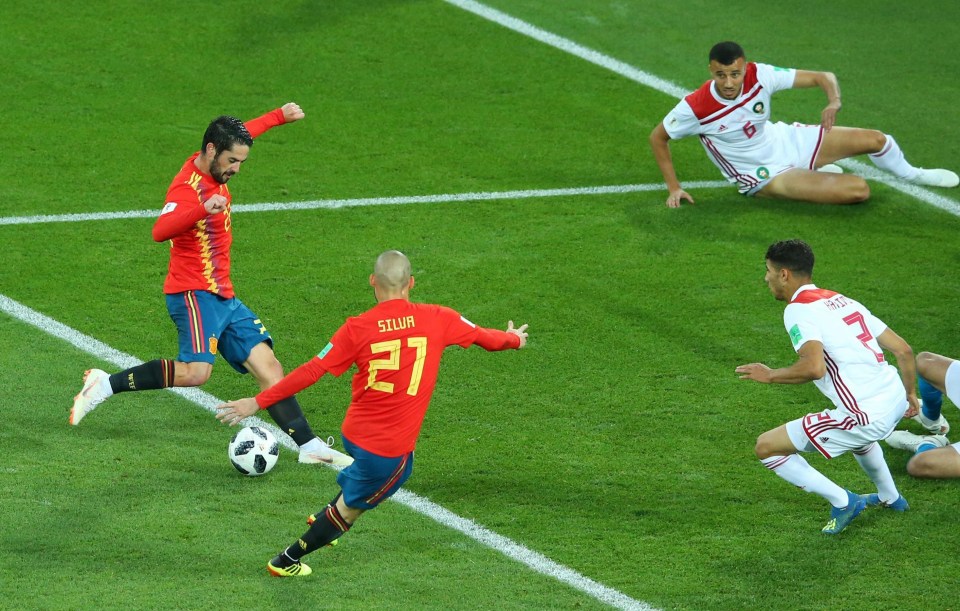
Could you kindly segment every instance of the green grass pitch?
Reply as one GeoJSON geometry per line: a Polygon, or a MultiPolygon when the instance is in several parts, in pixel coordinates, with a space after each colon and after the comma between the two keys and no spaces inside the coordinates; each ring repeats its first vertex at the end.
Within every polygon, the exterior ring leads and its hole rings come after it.
{"type": "MultiPolygon", "coordinates": [[[[411,257],[417,282],[413,299],[452,306],[482,326],[530,323],[530,345],[521,352],[449,351],[422,434],[408,490],[636,601],[661,609],[945,609],[957,606],[958,482],[920,482],[906,476],[904,452],[884,451],[911,510],[902,515],[869,510],[838,538],[821,536],[827,505],[770,474],[752,455],[758,433],[826,405],[814,386],[763,386],[737,380],[734,367],[753,360],[784,366],[795,358],[782,324],[782,309],[763,285],[763,252],[775,240],[800,236],[815,246],[817,283],[861,300],[917,349],[960,356],[956,317],[959,218],[878,182],[870,202],[849,208],[748,200],[729,187],[692,190],[698,204],[668,211],[664,191],[236,213],[233,266],[238,294],[265,320],[287,370],[315,355],[344,318],[373,304],[366,278],[379,251],[398,247],[411,257]]],[[[221,113],[250,118],[290,100],[302,104],[308,118],[264,135],[231,185],[235,204],[657,184],[662,180],[647,146],[647,134],[675,103],[673,98],[438,0],[167,2],[149,7],[117,0],[89,3],[11,0],[0,19],[4,129],[0,217],[156,210],[181,162],[198,149],[205,124],[221,113]]],[[[338,546],[309,556],[315,575],[303,580],[269,579],[263,567],[337,491],[333,472],[299,465],[287,450],[268,477],[243,478],[226,459],[230,430],[196,405],[166,391],[112,398],[77,427],[67,426],[68,409],[86,368],[107,365],[42,330],[0,313],[0,555],[0,607],[15,609],[295,608],[458,609],[603,609],[608,605],[392,501],[362,519],[338,546]]],[[[957,168],[960,146],[954,101],[960,96],[956,3],[808,2],[804,6],[751,1],[724,8],[704,1],[491,0],[488,5],[690,90],[706,80],[706,51],[718,40],[739,40],[752,60],[837,73],[844,98],[839,123],[892,133],[916,166],[957,168]]],[[[175,356],[176,337],[161,295],[168,247],[151,242],[149,217],[79,222],[0,225],[0,294],[141,360],[175,356]]],[[[336,434],[349,396],[349,381],[327,377],[300,396],[315,430],[336,434]]],[[[816,122],[825,102],[819,90],[781,92],[774,99],[774,119],[816,122]]],[[[674,143],[673,152],[682,181],[720,180],[695,140],[674,143]]],[[[850,456],[831,461],[812,456],[811,463],[842,485],[867,493],[870,484],[850,456]]],[[[249,396],[255,385],[220,362],[205,390],[224,400],[249,396]]]]}

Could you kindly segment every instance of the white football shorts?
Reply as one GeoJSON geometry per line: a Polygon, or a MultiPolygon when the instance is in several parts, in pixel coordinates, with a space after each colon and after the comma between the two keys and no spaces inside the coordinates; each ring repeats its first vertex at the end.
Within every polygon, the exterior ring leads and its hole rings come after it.
{"type": "Polygon", "coordinates": [[[754,195],[779,174],[795,168],[813,170],[816,159],[822,144],[823,134],[821,126],[798,123],[788,124],[781,122],[767,124],[765,129],[768,133],[768,138],[773,142],[773,148],[769,158],[762,167],[745,169],[751,174],[761,179],[759,183],[743,192],[747,195],[754,195]]]}
{"type": "Polygon", "coordinates": [[[908,406],[905,395],[901,400],[902,406],[880,415],[871,415],[869,424],[863,425],[859,424],[847,410],[831,409],[816,413],[812,413],[786,424],[786,430],[797,451],[806,452],[818,451],[828,459],[865,447],[890,435],[902,418],[908,406]]]}

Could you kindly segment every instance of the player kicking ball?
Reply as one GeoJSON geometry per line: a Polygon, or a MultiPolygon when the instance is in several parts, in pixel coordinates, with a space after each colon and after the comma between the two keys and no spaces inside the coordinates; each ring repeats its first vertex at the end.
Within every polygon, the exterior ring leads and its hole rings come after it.
{"type": "Polygon", "coordinates": [[[378,257],[369,281],[378,305],[359,316],[348,318],[318,355],[255,397],[220,404],[217,418],[231,425],[315,383],[326,373],[340,376],[356,364],[352,397],[342,427],[343,444],[355,462],[338,473],[337,481],[342,491],[321,511],[308,518],[309,530],[266,564],[270,575],[285,577],[310,575],[312,569],[300,560],[308,553],[329,545],[346,533],[363,513],[373,509],[396,492],[411,475],[414,462],[414,449],[437,379],[442,354],[447,347],[477,345],[490,352],[524,348],[527,340],[526,324],[514,329],[512,320],[504,331],[479,327],[448,307],[410,302],[409,294],[415,283],[408,258],[398,251],[386,251],[378,257]]]}
{"type": "MultiPolygon", "coordinates": [[[[240,374],[250,374],[263,390],[283,378],[283,369],[273,352],[273,338],[259,317],[235,294],[231,278],[231,250],[233,241],[232,196],[227,184],[248,159],[255,139],[275,127],[295,122],[306,116],[298,104],[291,102],[247,122],[225,115],[213,120],[204,132],[201,149],[185,161],[170,185],[152,233],[156,242],[170,241],[168,273],[163,287],[168,311],[178,331],[179,352],[176,359],[157,359],[111,374],[99,369],[87,370],[81,391],[75,396],[69,418],[70,425],[77,425],[92,411],[115,394],[178,387],[199,387],[209,380],[218,354],[240,374]]],[[[300,463],[348,465],[353,459],[331,447],[314,434],[296,398],[291,396],[271,407],[269,413],[278,426],[298,444],[300,463]]]]}

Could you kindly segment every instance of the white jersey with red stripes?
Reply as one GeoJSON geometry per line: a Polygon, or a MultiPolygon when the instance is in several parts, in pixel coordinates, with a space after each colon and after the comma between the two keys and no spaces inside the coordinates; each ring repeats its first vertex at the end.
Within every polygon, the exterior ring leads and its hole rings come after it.
{"type": "Polygon", "coordinates": [[[807,341],[819,341],[822,345],[828,373],[814,384],[839,409],[849,414],[853,421],[862,426],[898,410],[902,412],[906,402],[906,393],[898,371],[887,362],[876,338],[887,329],[887,325],[877,318],[862,304],[844,295],[808,284],[799,288],[784,311],[784,324],[795,350],[799,350],[807,341]]]}
{"type": "Polygon", "coordinates": [[[751,62],[746,64],[743,84],[740,95],[735,99],[729,101],[718,94],[713,80],[708,81],[680,101],[663,120],[663,126],[670,138],[677,139],[697,134],[709,157],[729,181],[738,185],[741,192],[753,193],[778,173],[796,167],[811,169],[822,140],[822,130],[817,126],[807,126],[799,124],[770,123],[771,97],[775,92],[793,87],[797,70],[780,68],[765,64],[751,62]],[[799,145],[790,141],[797,136],[798,128],[804,128],[799,145]]]}

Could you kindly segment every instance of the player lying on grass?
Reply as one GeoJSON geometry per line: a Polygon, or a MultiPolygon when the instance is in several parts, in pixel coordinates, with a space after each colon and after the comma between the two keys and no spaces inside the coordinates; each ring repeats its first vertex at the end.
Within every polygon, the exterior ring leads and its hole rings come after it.
{"type": "Polygon", "coordinates": [[[747,62],[742,48],[735,42],[721,42],[712,48],[709,55],[709,69],[712,79],[681,100],[650,134],[650,145],[668,188],[667,207],[679,207],[682,201],[695,202],[678,181],[669,146],[669,140],[697,135],[709,157],[729,182],[736,184],[743,195],[831,204],[853,204],[869,199],[870,189],[863,177],[845,174],[832,162],[864,154],[878,167],[905,181],[924,186],[955,187],[960,183],[957,173],[948,170],[915,168],[907,161],[893,137],[876,130],[835,126],[836,117],[841,107],[839,84],[833,73],[779,68],[761,63],[747,62]],[[771,96],[781,89],[821,87],[828,100],[819,125],[771,123],[771,96]]]}
{"type": "Polygon", "coordinates": [[[356,364],[357,370],[352,379],[352,398],[342,425],[343,444],[355,460],[336,477],[342,491],[323,509],[308,518],[309,529],[296,541],[266,564],[271,575],[284,577],[310,575],[311,568],[300,561],[303,556],[333,542],[346,533],[364,512],[374,508],[395,493],[412,473],[415,446],[435,385],[444,348],[455,344],[465,348],[475,344],[491,352],[525,347],[527,339],[526,324],[514,329],[512,320],[505,331],[478,327],[450,308],[434,305],[410,303],[409,292],[415,286],[408,258],[397,250],[381,253],[369,278],[378,305],[370,310],[345,322],[318,355],[257,396],[221,404],[217,418],[231,425],[317,382],[327,371],[338,377],[356,364]]]}
{"type": "Polygon", "coordinates": [[[917,357],[917,367],[922,405],[918,420],[927,431],[928,435],[919,435],[903,430],[893,432],[886,440],[889,446],[914,452],[907,465],[907,472],[914,477],[943,479],[960,478],[960,443],[950,444],[946,435],[949,431],[949,425],[941,413],[943,393],[956,405],[960,405],[960,362],[950,358],[928,352],[922,352],[917,357]]]}

